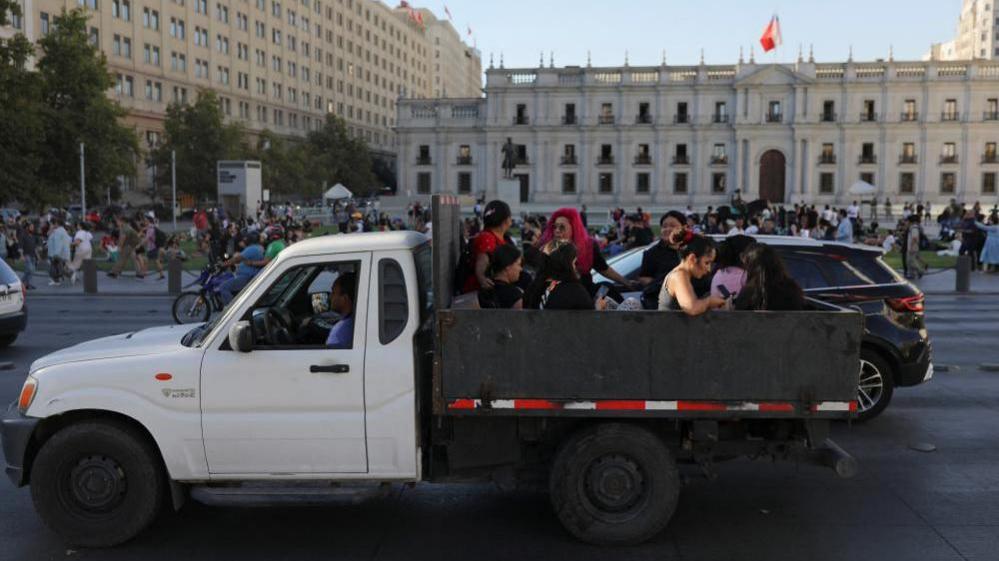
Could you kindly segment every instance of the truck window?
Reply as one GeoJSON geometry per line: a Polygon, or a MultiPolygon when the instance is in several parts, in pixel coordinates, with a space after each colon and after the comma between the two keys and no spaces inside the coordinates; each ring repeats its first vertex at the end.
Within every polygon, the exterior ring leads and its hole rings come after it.
{"type": "Polygon", "coordinates": [[[395,259],[380,259],[379,264],[379,342],[383,345],[387,345],[396,339],[405,328],[408,322],[409,307],[406,283],[402,268],[395,259]]]}
{"type": "Polygon", "coordinates": [[[250,321],[253,329],[255,350],[279,349],[285,350],[329,347],[331,332],[335,332],[336,346],[331,348],[352,348],[354,334],[352,317],[354,308],[364,305],[363,298],[359,298],[357,287],[361,266],[358,261],[316,263],[294,267],[284,272],[253,305],[243,319],[250,321]],[[341,288],[334,295],[333,288],[338,282],[341,288]]]}
{"type": "Polygon", "coordinates": [[[420,319],[421,325],[428,319],[433,310],[433,294],[432,271],[431,246],[429,242],[419,247],[414,251],[414,258],[417,275],[418,288],[420,300],[420,319]]]}

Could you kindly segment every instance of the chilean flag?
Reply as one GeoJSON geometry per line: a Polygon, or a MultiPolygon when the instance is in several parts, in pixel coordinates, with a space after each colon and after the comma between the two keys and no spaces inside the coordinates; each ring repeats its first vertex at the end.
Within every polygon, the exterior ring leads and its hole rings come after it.
{"type": "Polygon", "coordinates": [[[779,18],[775,15],[774,15],[766,27],[760,39],[760,42],[765,52],[769,52],[782,44],[782,38],[780,28],[779,18]]]}

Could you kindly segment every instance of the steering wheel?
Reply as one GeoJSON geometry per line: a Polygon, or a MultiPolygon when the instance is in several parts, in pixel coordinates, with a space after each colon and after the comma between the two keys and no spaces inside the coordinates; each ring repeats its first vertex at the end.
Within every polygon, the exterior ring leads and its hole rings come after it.
{"type": "Polygon", "coordinates": [[[264,319],[268,342],[272,345],[282,345],[293,344],[295,341],[292,331],[293,318],[288,310],[276,306],[268,309],[264,319]]]}

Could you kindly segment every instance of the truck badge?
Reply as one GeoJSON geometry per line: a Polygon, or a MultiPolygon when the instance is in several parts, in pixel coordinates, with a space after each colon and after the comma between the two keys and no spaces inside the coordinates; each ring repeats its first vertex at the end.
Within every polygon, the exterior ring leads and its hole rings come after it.
{"type": "Polygon", "coordinates": [[[164,396],[170,398],[195,398],[195,391],[193,388],[181,389],[172,389],[166,388],[161,390],[164,396]]]}

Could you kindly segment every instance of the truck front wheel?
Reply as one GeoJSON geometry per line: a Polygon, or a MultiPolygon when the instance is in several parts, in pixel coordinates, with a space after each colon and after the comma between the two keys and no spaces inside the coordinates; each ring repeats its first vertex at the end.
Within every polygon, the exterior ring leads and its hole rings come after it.
{"type": "Polygon", "coordinates": [[[662,441],[645,428],[611,422],[579,431],[562,445],[553,464],[550,482],[551,498],[555,512],[563,526],[579,540],[600,545],[625,545],[642,543],[664,530],[675,509],[679,493],[679,477],[675,461],[662,441]]]}
{"type": "Polygon", "coordinates": [[[149,525],[160,510],[164,494],[165,484],[159,456],[151,444],[134,429],[124,424],[100,421],[90,421],[68,426],[52,436],[39,450],[31,471],[31,490],[35,508],[45,523],[72,545],[88,547],[108,547],[122,543],[134,537],[149,525]]]}

